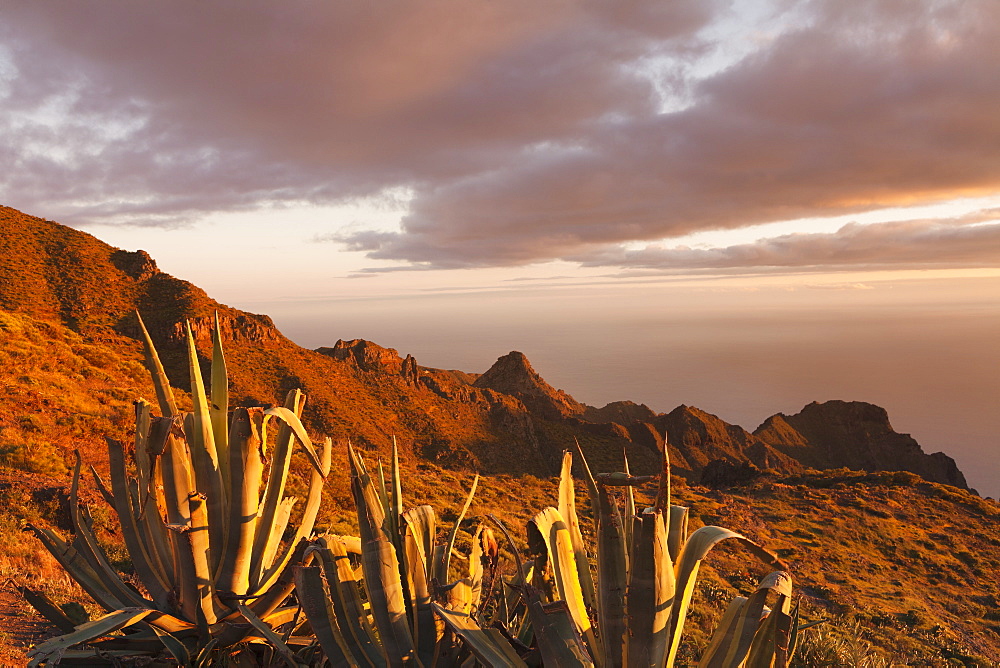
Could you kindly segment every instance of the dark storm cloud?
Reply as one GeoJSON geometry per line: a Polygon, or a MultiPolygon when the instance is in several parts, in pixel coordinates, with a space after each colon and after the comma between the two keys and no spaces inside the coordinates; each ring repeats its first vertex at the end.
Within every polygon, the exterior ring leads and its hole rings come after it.
{"type": "Polygon", "coordinates": [[[825,271],[845,269],[1000,267],[1000,222],[964,224],[938,221],[906,221],[866,225],[849,224],[834,233],[812,233],[790,234],[727,247],[705,249],[651,245],[639,250],[607,249],[574,259],[586,266],[610,266],[684,272],[691,270],[760,269],[780,268],[802,270],[813,268],[825,271]]]}
{"type": "Polygon", "coordinates": [[[1000,186],[1000,84],[994,55],[1000,39],[1000,3],[885,0],[871,3],[809,2],[790,4],[801,24],[774,36],[762,31],[755,53],[701,80],[690,67],[707,48],[701,29],[727,12],[716,3],[470,3],[441,1],[391,4],[74,2],[6,4],[2,33],[16,76],[8,76],[0,121],[0,155],[8,167],[0,182],[7,203],[77,222],[123,220],[167,225],[213,211],[246,209],[269,203],[328,203],[398,187],[410,188],[415,196],[401,231],[335,232],[328,237],[375,258],[439,267],[517,264],[563,257],[612,258],[618,244],[804,216],[836,215],[882,206],[993,192],[1000,186]],[[660,113],[657,89],[636,67],[658,57],[677,64],[663,70],[665,88],[678,87],[690,104],[660,113]]]}

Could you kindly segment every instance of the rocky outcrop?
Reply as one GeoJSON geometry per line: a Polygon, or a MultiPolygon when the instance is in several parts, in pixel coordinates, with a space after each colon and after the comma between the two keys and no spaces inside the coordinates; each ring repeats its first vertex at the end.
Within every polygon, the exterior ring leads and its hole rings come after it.
{"type": "Polygon", "coordinates": [[[658,431],[666,434],[666,442],[681,456],[693,473],[699,473],[711,460],[722,459],[737,462],[749,462],[760,468],[783,472],[799,471],[802,467],[793,458],[778,451],[737,425],[732,425],[711,414],[696,408],[682,405],[667,414],[657,417],[654,424],[658,431]]]}
{"type": "Polygon", "coordinates": [[[585,412],[585,406],[579,403],[568,394],[551,386],[532,368],[525,355],[520,352],[514,351],[496,360],[498,361],[472,384],[477,387],[490,389],[510,395],[520,400],[530,412],[540,418],[554,420],[585,412]]]}
{"type": "MultiPolygon", "coordinates": [[[[238,312],[234,314],[222,313],[218,315],[219,326],[223,341],[239,341],[261,343],[277,341],[281,336],[268,316],[238,312]]],[[[186,321],[190,326],[195,342],[206,346],[211,345],[215,323],[215,317],[198,317],[186,321]]],[[[185,324],[177,322],[171,328],[167,337],[175,342],[182,341],[186,338],[185,324]]]]}
{"type": "Polygon", "coordinates": [[[617,401],[609,403],[601,408],[586,406],[585,410],[581,417],[589,422],[600,423],[614,422],[625,425],[638,422],[650,422],[658,415],[644,404],[637,404],[631,401],[617,401]]]}
{"type": "Polygon", "coordinates": [[[402,375],[404,360],[395,349],[383,347],[369,341],[361,339],[338,340],[333,348],[322,347],[315,350],[320,353],[342,361],[347,361],[356,365],[362,371],[389,373],[395,375],[402,375]]]}
{"type": "Polygon", "coordinates": [[[383,347],[369,341],[361,339],[347,340],[338,340],[334,347],[319,347],[315,352],[349,363],[361,371],[386,374],[400,377],[404,382],[415,386],[420,384],[420,370],[414,357],[408,354],[403,359],[395,349],[383,347]]]}
{"type": "Polygon", "coordinates": [[[829,401],[824,403],[813,402],[795,415],[778,414],[765,421],[754,433],[758,439],[807,466],[819,469],[842,468],[869,471],[910,471],[928,480],[968,489],[965,478],[952,458],[942,453],[927,454],[910,435],[898,433],[892,427],[884,408],[864,402],[829,401]]]}
{"type": "Polygon", "coordinates": [[[764,475],[764,471],[753,464],[748,462],[733,462],[728,460],[718,459],[709,462],[701,472],[699,483],[704,486],[716,489],[725,489],[744,485],[757,479],[764,475]]]}
{"type": "Polygon", "coordinates": [[[111,254],[110,259],[111,263],[127,275],[135,280],[140,281],[146,280],[159,272],[156,262],[145,250],[137,250],[133,252],[121,250],[116,250],[111,254]]]}

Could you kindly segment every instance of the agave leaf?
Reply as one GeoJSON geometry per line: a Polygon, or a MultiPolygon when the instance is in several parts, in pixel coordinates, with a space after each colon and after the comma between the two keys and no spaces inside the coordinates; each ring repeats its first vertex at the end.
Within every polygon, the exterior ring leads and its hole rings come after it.
{"type": "Polygon", "coordinates": [[[265,410],[265,414],[274,416],[289,426],[302,445],[310,462],[315,470],[324,478],[328,475],[328,471],[324,472],[323,467],[314,447],[299,418],[296,414],[287,408],[283,407],[273,407],[265,410]]]}
{"type": "Polygon", "coordinates": [[[733,539],[747,547],[753,554],[772,567],[783,568],[784,564],[774,555],[744,536],[724,528],[715,526],[704,526],[694,532],[683,546],[677,566],[676,588],[677,592],[671,613],[670,630],[669,634],[670,642],[667,663],[668,667],[673,665],[680,642],[682,632],[701,561],[714,546],[723,540],[733,539]]]}
{"type": "Polygon", "coordinates": [[[155,626],[148,625],[173,659],[177,662],[179,666],[187,666],[191,661],[191,656],[186,645],[179,639],[167,632],[155,626]]]}
{"type": "Polygon", "coordinates": [[[189,499],[191,518],[190,530],[182,534],[187,539],[192,561],[195,593],[197,600],[199,616],[193,617],[209,625],[214,624],[218,617],[217,613],[224,609],[215,593],[211,566],[212,556],[209,535],[209,519],[204,500],[200,495],[192,495],[189,499]]]}
{"type": "Polygon", "coordinates": [[[167,610],[170,593],[170,588],[165,573],[161,571],[159,563],[151,558],[142,537],[144,525],[136,521],[137,509],[132,507],[128,484],[129,480],[125,465],[125,456],[123,444],[113,439],[107,438],[113,495],[112,502],[119,520],[124,540],[137,575],[150,594],[157,609],[167,610]]]}
{"type": "Polygon", "coordinates": [[[668,530],[668,544],[671,560],[676,562],[680,554],[681,548],[686,542],[688,538],[688,525],[689,509],[686,507],[674,505],[670,506],[668,530]]]}
{"type": "Polygon", "coordinates": [[[629,565],[622,519],[617,506],[605,487],[601,486],[597,491],[596,512],[598,538],[599,602],[600,626],[604,651],[604,665],[615,668],[623,665],[625,622],[625,598],[629,565]]]}
{"type": "Polygon", "coordinates": [[[210,387],[210,411],[212,431],[218,459],[220,463],[222,480],[228,489],[228,472],[223,464],[228,460],[228,436],[229,424],[228,413],[229,397],[227,367],[222,344],[221,327],[217,310],[214,316],[213,343],[213,353],[211,366],[210,387]]]}
{"type": "Polygon", "coordinates": [[[212,658],[213,653],[216,648],[220,644],[218,638],[213,638],[200,649],[194,660],[193,668],[211,668],[213,663],[212,658]]]}
{"type": "MultiPolygon", "coordinates": [[[[273,526],[282,501],[289,471],[295,437],[291,427],[283,421],[280,425],[274,447],[270,455],[270,464],[268,478],[261,509],[259,526],[265,527],[273,526]]],[[[269,552],[275,553],[282,533],[273,531],[258,531],[254,541],[252,562],[256,571],[252,573],[252,581],[258,581],[263,570],[271,565],[263,556],[269,552]]],[[[287,393],[284,406],[297,417],[301,416],[306,397],[296,388],[287,393]]]]}
{"type": "Polygon", "coordinates": [[[327,597],[319,566],[301,566],[295,568],[296,593],[310,626],[315,634],[331,666],[344,666],[359,665],[353,656],[341,631],[330,598],[327,597]]]}
{"type": "Polygon", "coordinates": [[[115,598],[126,603],[128,607],[152,607],[152,602],[145,599],[133,589],[126,585],[119,574],[111,565],[106,554],[99,544],[91,528],[91,524],[83,518],[78,498],[81,464],[80,452],[77,450],[69,502],[70,514],[75,533],[73,547],[87,562],[93,571],[115,598]]]}
{"type": "Polygon", "coordinates": [[[575,488],[572,473],[572,455],[571,451],[565,451],[563,455],[562,467],[559,486],[559,504],[558,509],[567,525],[570,535],[583,597],[587,609],[597,609],[597,601],[596,588],[590,568],[589,557],[580,527],[579,519],[576,511],[575,488]]]}
{"type": "Polygon", "coordinates": [[[788,650],[787,659],[790,664],[798,647],[800,630],[804,629],[799,620],[800,616],[800,603],[796,600],[791,616],[789,634],[787,646],[788,650]]]}
{"type": "Polygon", "coordinates": [[[93,479],[96,484],[98,490],[105,502],[114,510],[115,506],[114,495],[95,467],[91,464],[89,468],[93,479]]]}
{"type": "Polygon", "coordinates": [[[133,453],[140,490],[144,492],[140,506],[144,508],[147,496],[151,487],[152,462],[150,458],[149,443],[151,420],[151,407],[149,403],[141,399],[134,402],[135,414],[135,436],[133,453]]]}
{"type": "Polygon", "coordinates": [[[483,665],[493,668],[522,667],[528,666],[515,651],[508,640],[495,628],[482,629],[471,616],[466,613],[456,611],[434,603],[433,608],[455,635],[459,636],[465,645],[483,665]]]}
{"type": "Polygon", "coordinates": [[[768,663],[773,659],[775,647],[775,621],[778,615],[788,615],[791,592],[791,578],[786,572],[776,571],[763,578],[757,589],[748,599],[741,610],[734,635],[734,640],[727,653],[723,666],[739,666],[747,659],[751,646],[755,641],[755,636],[760,635],[759,643],[764,645],[757,648],[757,656],[755,660],[759,662],[762,654],[770,652],[768,663]],[[770,623],[764,624],[762,620],[767,596],[772,591],[778,594],[780,603],[777,609],[768,616],[774,616],[770,623]],[[758,634],[758,627],[764,630],[764,634],[758,634]]]}
{"type": "Polygon", "coordinates": [[[633,518],[632,545],[626,608],[628,623],[625,654],[628,666],[661,666],[665,661],[669,618],[675,592],[673,565],[670,559],[662,510],[647,509],[641,516],[633,518]]]}
{"type": "Polygon", "coordinates": [[[226,491],[222,484],[219,461],[215,443],[210,410],[193,335],[188,321],[186,325],[188,350],[188,362],[191,385],[191,393],[194,410],[185,416],[185,431],[189,445],[194,474],[195,489],[205,497],[209,542],[212,547],[211,562],[211,572],[215,572],[224,553],[228,534],[228,524],[226,491]]]}
{"type": "MultiPolygon", "coordinates": [[[[625,497],[624,518],[623,527],[625,535],[625,541],[626,545],[633,545],[632,531],[634,523],[631,519],[637,516],[634,489],[631,485],[625,488],[625,497]]],[[[627,476],[631,476],[627,455],[623,448],[623,471],[627,476]]]]}
{"type": "MultiPolygon", "coordinates": [[[[398,556],[403,552],[403,500],[398,449],[395,436],[393,436],[392,460],[391,465],[391,484],[387,501],[387,515],[389,535],[398,556]]],[[[404,581],[404,596],[409,601],[409,591],[404,581]]]]}
{"type": "Polygon", "coordinates": [[[28,655],[31,660],[28,665],[32,667],[44,664],[52,665],[57,664],[62,656],[70,647],[82,643],[89,642],[95,639],[112,633],[124,627],[137,623],[152,613],[152,609],[144,608],[125,608],[108,614],[79,626],[72,632],[46,641],[29,650],[28,655]]]}
{"type": "Polygon", "coordinates": [[[403,555],[408,588],[411,598],[413,636],[419,659],[426,666],[431,665],[438,636],[428,583],[428,557],[436,530],[436,516],[432,506],[424,505],[408,510],[402,517],[405,527],[403,555]]]}
{"type": "Polygon", "coordinates": [[[383,512],[388,520],[390,505],[389,499],[386,493],[387,488],[384,468],[382,462],[381,457],[377,457],[378,483],[375,488],[381,502],[383,512]]]}
{"type": "Polygon", "coordinates": [[[238,607],[239,611],[256,630],[266,639],[268,643],[278,656],[291,668],[299,668],[303,666],[298,660],[293,650],[282,640],[281,636],[276,633],[249,608],[245,605],[239,602],[238,607]]]}
{"type": "Polygon", "coordinates": [[[145,362],[147,369],[150,373],[160,408],[161,414],[165,417],[172,417],[178,413],[177,408],[169,382],[150,336],[138,311],[135,312],[143,335],[144,344],[145,362]]]}
{"type": "Polygon", "coordinates": [[[722,668],[727,654],[735,641],[736,629],[740,619],[740,613],[747,599],[739,595],[729,603],[712,636],[708,647],[703,654],[697,668],[722,668]]]}
{"type": "Polygon", "coordinates": [[[74,579],[99,605],[107,611],[111,611],[128,607],[113,594],[76,549],[64,541],[52,531],[48,529],[29,524],[27,528],[31,530],[51,554],[74,579]]]}
{"type": "Polygon", "coordinates": [[[384,518],[381,506],[371,504],[366,497],[365,486],[373,486],[370,478],[363,482],[356,468],[352,473],[352,491],[357,509],[362,542],[361,564],[372,615],[390,665],[394,667],[412,665],[416,658],[406,613],[406,609],[401,586],[399,566],[395,550],[382,529],[384,518]]]}
{"type": "Polygon", "coordinates": [[[298,565],[308,565],[314,557],[307,550],[310,544],[303,538],[296,543],[283,563],[282,569],[278,571],[268,587],[260,589],[251,600],[249,606],[255,614],[262,618],[266,618],[281,605],[294,589],[294,567],[298,565]]]}
{"type": "Polygon", "coordinates": [[[183,415],[178,415],[173,418],[162,418],[154,419],[152,427],[153,431],[162,435],[164,453],[161,457],[160,473],[164,489],[163,495],[168,525],[186,525],[191,521],[187,500],[191,494],[195,492],[193,472],[191,468],[189,448],[183,433],[183,415]]]}
{"type": "Polygon", "coordinates": [[[451,555],[460,526],[471,504],[478,486],[479,479],[479,475],[476,474],[462,509],[455,521],[448,538],[442,550],[438,550],[438,558],[436,559],[434,576],[440,582],[448,582],[449,578],[450,562],[451,555]]]}
{"type": "Polygon", "coordinates": [[[76,624],[57,606],[42,592],[29,589],[28,587],[15,585],[27,602],[40,614],[52,623],[64,633],[70,633],[74,631],[76,624]]]}
{"type": "Polygon", "coordinates": [[[281,558],[277,559],[263,575],[260,582],[252,589],[257,592],[268,590],[279,576],[287,567],[298,544],[311,535],[319,511],[323,487],[326,477],[330,471],[332,459],[332,439],[325,438],[321,455],[320,470],[312,470],[309,489],[307,495],[305,508],[294,537],[285,550],[281,558]]]}
{"type": "MultiPolygon", "coordinates": [[[[237,408],[233,414],[228,466],[230,485],[229,515],[227,519],[228,533],[226,549],[221,558],[220,570],[216,582],[219,591],[239,595],[245,594],[249,590],[252,550],[257,527],[258,502],[263,472],[260,431],[263,426],[263,413],[261,408],[237,408]]],[[[271,528],[264,526],[261,534],[271,528]]]]}
{"type": "Polygon", "coordinates": [[[341,627],[343,636],[352,656],[356,658],[360,665],[380,668],[386,665],[386,659],[374,643],[373,635],[359,592],[359,585],[342,541],[335,537],[317,539],[320,559],[324,569],[336,618],[341,627]]]}
{"type": "Polygon", "coordinates": [[[536,555],[541,550],[547,551],[548,560],[552,565],[554,579],[559,598],[564,601],[577,630],[594,653],[598,653],[599,647],[587,611],[583,596],[570,534],[563,518],[555,508],[545,508],[528,523],[529,547],[536,555]]]}
{"type": "Polygon", "coordinates": [[[265,532],[270,534],[267,543],[267,549],[261,557],[261,566],[268,569],[273,565],[281,539],[289,523],[292,511],[297,501],[297,497],[285,497],[279,506],[274,516],[273,523],[269,531],[262,520],[259,525],[258,535],[265,532]]]}
{"type": "Polygon", "coordinates": [[[789,627],[790,616],[780,610],[772,610],[760,622],[753,637],[752,642],[745,659],[740,665],[744,668],[773,668],[785,666],[787,657],[787,639],[789,627]]]}
{"type": "Polygon", "coordinates": [[[580,636],[565,601],[554,601],[544,605],[536,594],[528,599],[528,610],[538,647],[545,665],[558,666],[589,667],[595,665],[580,636]]]}
{"type": "Polygon", "coordinates": [[[669,446],[665,433],[662,451],[662,467],[659,479],[659,486],[657,496],[654,507],[664,512],[668,511],[672,504],[671,495],[671,468],[669,454],[669,446]]]}
{"type": "Polygon", "coordinates": [[[165,508],[163,501],[162,478],[157,464],[165,446],[165,435],[155,453],[151,447],[152,425],[153,419],[150,405],[142,399],[135,402],[136,416],[136,433],[133,453],[138,481],[139,496],[137,504],[133,504],[133,511],[136,515],[136,521],[140,528],[139,535],[145,548],[150,564],[159,575],[168,590],[174,587],[173,577],[172,556],[166,535],[161,508],[165,508]]]}

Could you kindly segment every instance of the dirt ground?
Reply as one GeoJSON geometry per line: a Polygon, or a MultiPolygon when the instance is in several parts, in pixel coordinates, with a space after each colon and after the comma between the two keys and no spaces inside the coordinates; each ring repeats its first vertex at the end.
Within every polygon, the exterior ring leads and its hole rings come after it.
{"type": "Polygon", "coordinates": [[[57,629],[36,613],[15,588],[12,582],[8,581],[0,588],[0,667],[24,667],[27,663],[26,651],[34,645],[57,634],[57,629]]]}

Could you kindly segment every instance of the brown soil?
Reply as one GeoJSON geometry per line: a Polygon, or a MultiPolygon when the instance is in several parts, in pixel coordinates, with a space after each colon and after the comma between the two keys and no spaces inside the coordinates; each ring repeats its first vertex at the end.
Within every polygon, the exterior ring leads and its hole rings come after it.
{"type": "Polygon", "coordinates": [[[0,666],[23,666],[27,664],[27,650],[40,642],[57,634],[57,629],[35,612],[15,588],[13,582],[7,581],[0,589],[0,666]]]}

